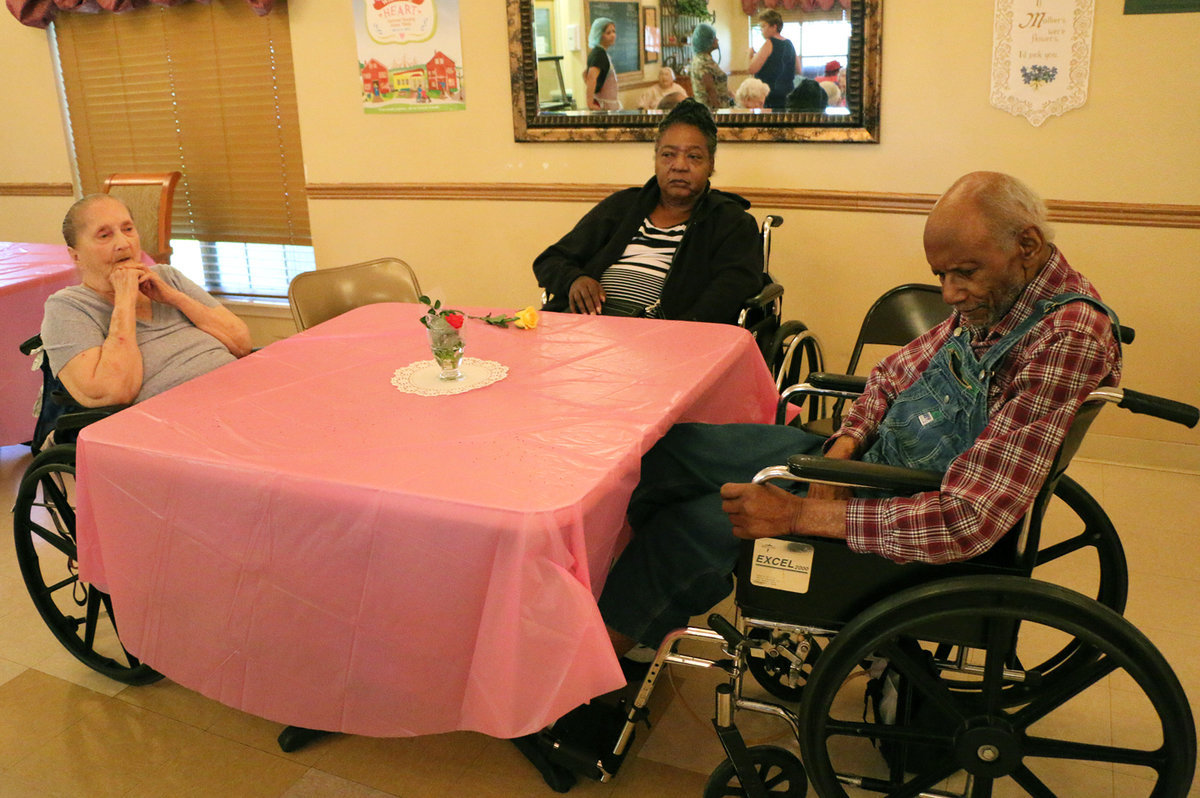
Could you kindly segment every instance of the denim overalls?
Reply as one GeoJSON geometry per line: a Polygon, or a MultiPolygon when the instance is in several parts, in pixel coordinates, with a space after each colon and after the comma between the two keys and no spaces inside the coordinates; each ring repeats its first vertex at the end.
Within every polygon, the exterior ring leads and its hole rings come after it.
{"type": "Polygon", "coordinates": [[[984,430],[989,418],[987,404],[989,385],[995,369],[1008,350],[1048,314],[1071,301],[1087,301],[1108,314],[1115,328],[1118,322],[1114,312],[1096,298],[1077,293],[1063,293],[1036,303],[1034,312],[1018,326],[995,343],[977,360],[969,344],[969,331],[964,329],[950,339],[935,355],[919,379],[898,395],[878,427],[876,440],[862,456],[863,461],[920,469],[945,471],[956,457],[967,450],[984,430]]]}

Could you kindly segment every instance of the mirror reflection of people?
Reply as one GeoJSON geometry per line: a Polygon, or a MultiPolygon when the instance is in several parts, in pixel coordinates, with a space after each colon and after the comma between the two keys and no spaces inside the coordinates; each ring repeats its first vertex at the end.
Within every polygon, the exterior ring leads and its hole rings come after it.
{"type": "Polygon", "coordinates": [[[824,75],[816,78],[816,79],[827,95],[827,105],[833,107],[844,106],[844,88],[845,84],[844,69],[839,61],[835,59],[826,63],[824,69],[824,75]]]}
{"type": "Polygon", "coordinates": [[[755,78],[746,78],[739,86],[735,95],[735,103],[737,107],[748,109],[760,109],[765,107],[765,102],[770,91],[770,87],[762,81],[755,78]]]}
{"type": "Polygon", "coordinates": [[[787,111],[818,113],[824,113],[829,99],[825,91],[817,81],[805,77],[787,97],[785,107],[787,111]]]}
{"type": "Polygon", "coordinates": [[[711,188],[709,180],[714,170],[717,130],[708,109],[691,98],[681,101],[660,123],[654,150],[655,175],[643,187],[621,190],[597,204],[572,230],[536,258],[532,267],[539,284],[549,295],[544,310],[734,323],[744,300],[760,290],[763,280],[761,242],[755,220],[747,211],[750,203],[738,195],[711,188]]]}
{"type": "Polygon", "coordinates": [[[691,39],[691,46],[694,54],[688,69],[692,84],[694,98],[711,111],[730,107],[732,99],[728,86],[728,76],[712,57],[712,52],[720,46],[715,29],[709,23],[699,23],[694,30],[691,39]]]}
{"type": "Polygon", "coordinates": [[[784,110],[787,96],[793,89],[795,76],[801,72],[800,60],[792,43],[781,35],[783,23],[781,15],[775,9],[766,9],[758,15],[760,30],[765,40],[762,48],[757,51],[751,50],[751,59],[748,69],[751,75],[761,80],[771,88],[766,101],[766,107],[778,110],[784,110]]]}
{"type": "Polygon", "coordinates": [[[168,265],[144,264],[138,233],[126,205],[107,194],[94,194],[77,201],[68,212],[63,223],[63,235],[82,282],[56,292],[46,302],[41,334],[51,369],[78,404],[88,407],[128,404],[142,400],[250,353],[250,334],[244,322],[196,284],[168,265]]]}
{"type": "Polygon", "coordinates": [[[614,21],[605,17],[597,17],[592,23],[589,33],[588,43],[590,48],[584,77],[585,81],[587,108],[594,110],[620,110],[621,106],[618,96],[618,87],[617,74],[608,51],[616,41],[616,30],[614,21]]]}
{"type": "Polygon", "coordinates": [[[666,96],[658,103],[656,107],[658,111],[668,112],[676,107],[683,99],[688,99],[685,93],[683,96],[672,94],[666,96]]]}
{"type": "Polygon", "coordinates": [[[674,70],[669,67],[661,67],[657,82],[643,93],[639,99],[638,107],[643,110],[652,110],[658,108],[663,99],[669,96],[676,96],[681,100],[687,96],[686,90],[676,82],[674,70]]]}

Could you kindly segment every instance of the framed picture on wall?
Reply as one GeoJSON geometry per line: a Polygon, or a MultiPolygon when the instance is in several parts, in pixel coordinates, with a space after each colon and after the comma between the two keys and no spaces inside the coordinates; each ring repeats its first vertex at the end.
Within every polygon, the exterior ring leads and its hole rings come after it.
{"type": "Polygon", "coordinates": [[[661,35],[658,23],[658,9],[647,7],[643,9],[643,41],[644,63],[655,63],[659,61],[661,48],[661,35]]]}
{"type": "Polygon", "coordinates": [[[1200,0],[1125,0],[1124,9],[1124,14],[1180,13],[1191,12],[1200,12],[1200,0]]]}

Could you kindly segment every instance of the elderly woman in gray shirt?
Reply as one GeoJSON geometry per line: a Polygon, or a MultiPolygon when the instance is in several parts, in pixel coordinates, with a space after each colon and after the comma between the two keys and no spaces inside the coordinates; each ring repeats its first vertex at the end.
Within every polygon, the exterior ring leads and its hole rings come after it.
{"type": "Polygon", "coordinates": [[[47,300],[42,327],[43,344],[52,369],[74,399],[83,406],[96,407],[137,402],[250,353],[250,331],[241,320],[212,297],[170,266],[148,266],[143,262],[138,233],[126,206],[111,196],[101,194],[85,197],[70,208],[63,223],[63,234],[82,282],[57,292],[47,300]]]}

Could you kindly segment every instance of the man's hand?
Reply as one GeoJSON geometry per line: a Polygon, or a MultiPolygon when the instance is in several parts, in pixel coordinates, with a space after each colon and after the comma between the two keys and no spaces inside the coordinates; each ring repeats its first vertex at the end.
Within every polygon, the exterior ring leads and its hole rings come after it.
{"type": "Polygon", "coordinates": [[[846,537],[845,521],[847,506],[845,501],[830,499],[835,497],[813,496],[801,497],[769,484],[760,485],[737,483],[727,483],[721,486],[722,509],[729,516],[736,536],[748,539],[794,534],[841,539],[846,537]]]}
{"type": "Polygon", "coordinates": [[[602,305],[606,298],[605,293],[600,283],[592,277],[586,276],[580,276],[572,284],[569,291],[569,304],[572,312],[579,313],[597,315],[601,313],[602,305]]]}
{"type": "Polygon", "coordinates": [[[721,486],[722,509],[730,517],[736,537],[750,539],[781,536],[792,531],[792,520],[802,499],[773,485],[767,484],[760,485],[740,483],[727,483],[721,486]]]}

